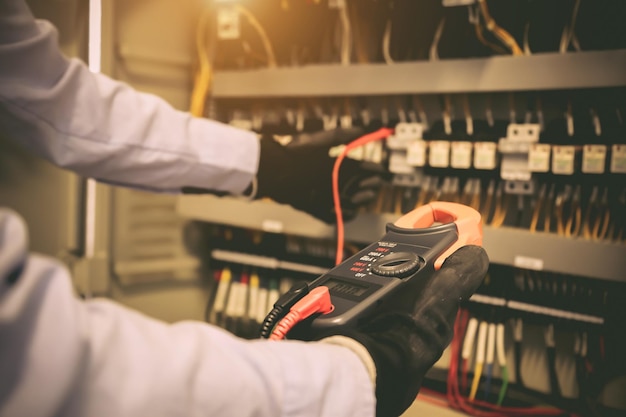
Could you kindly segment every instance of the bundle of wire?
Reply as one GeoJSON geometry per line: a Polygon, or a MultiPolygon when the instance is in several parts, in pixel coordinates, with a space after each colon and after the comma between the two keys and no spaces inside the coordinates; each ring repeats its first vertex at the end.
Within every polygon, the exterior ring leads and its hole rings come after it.
{"type": "MultiPolygon", "coordinates": [[[[489,31],[510,50],[511,54],[517,56],[524,55],[523,51],[517,43],[514,37],[508,32],[497,24],[491,15],[487,4],[487,0],[479,0],[478,2],[480,10],[484,20],[485,28],[489,31]]],[[[478,25],[476,28],[476,34],[481,42],[499,52],[501,51],[501,48],[486,41],[486,40],[482,34],[482,30],[478,25]]]]}
{"type": "MultiPolygon", "coordinates": [[[[468,311],[462,310],[458,314],[454,330],[454,336],[450,346],[451,356],[447,380],[447,389],[445,395],[422,387],[421,393],[438,399],[430,402],[458,410],[470,415],[480,417],[512,417],[535,416],[569,416],[573,417],[576,415],[556,408],[542,407],[507,407],[478,400],[467,398],[463,396],[459,387],[459,357],[461,352],[463,336],[468,329],[469,315],[468,311]]],[[[466,367],[462,374],[466,376],[466,367]]],[[[420,396],[421,399],[429,397],[420,396]]]]}

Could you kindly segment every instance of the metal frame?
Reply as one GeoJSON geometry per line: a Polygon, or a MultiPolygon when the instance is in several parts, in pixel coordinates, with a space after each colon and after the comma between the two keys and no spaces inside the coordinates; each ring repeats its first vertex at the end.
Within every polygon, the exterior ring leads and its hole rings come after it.
{"type": "Polygon", "coordinates": [[[371,96],[375,95],[465,93],[523,91],[618,87],[626,87],[626,50],[612,50],[569,53],[545,53],[520,57],[502,56],[480,59],[455,59],[435,61],[407,62],[392,64],[373,64],[342,66],[338,64],[251,70],[216,71],[212,96],[217,99],[232,98],[326,97],[339,96],[371,96]]]}

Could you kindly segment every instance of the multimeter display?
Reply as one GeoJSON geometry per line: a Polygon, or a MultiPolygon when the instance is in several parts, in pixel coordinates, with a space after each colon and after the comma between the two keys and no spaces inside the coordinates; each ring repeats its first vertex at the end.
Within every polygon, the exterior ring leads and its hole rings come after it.
{"type": "Polygon", "coordinates": [[[339,295],[343,295],[355,297],[359,297],[365,294],[370,287],[358,285],[342,280],[332,278],[324,282],[324,285],[328,287],[331,292],[339,295]]]}

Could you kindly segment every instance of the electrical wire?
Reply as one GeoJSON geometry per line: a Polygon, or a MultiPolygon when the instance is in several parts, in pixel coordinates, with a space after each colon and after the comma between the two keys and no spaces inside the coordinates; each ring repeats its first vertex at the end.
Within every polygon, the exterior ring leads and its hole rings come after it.
{"type": "Polygon", "coordinates": [[[382,50],[385,63],[389,65],[394,64],[394,61],[391,56],[390,49],[392,25],[391,19],[389,19],[386,24],[386,25],[383,37],[383,41],[382,50]]]}
{"type": "Polygon", "coordinates": [[[219,277],[219,282],[214,302],[213,303],[213,309],[212,309],[210,322],[217,324],[221,322],[223,313],[225,308],[231,282],[232,276],[231,270],[228,268],[223,268],[219,277]]]}
{"type": "Polygon", "coordinates": [[[484,394],[485,400],[489,399],[491,388],[491,383],[493,370],[493,366],[495,357],[496,339],[496,327],[495,323],[489,323],[488,327],[487,346],[486,361],[485,359],[487,377],[486,382],[484,388],[484,394]]]}
{"type": "Polygon", "coordinates": [[[431,61],[439,60],[438,50],[438,46],[444,30],[446,20],[444,15],[440,21],[435,32],[431,46],[429,52],[429,57],[431,61]]]}
{"type": "Polygon", "coordinates": [[[191,94],[190,113],[198,118],[204,116],[206,102],[210,91],[212,80],[212,67],[208,53],[207,37],[208,25],[212,12],[208,9],[204,9],[201,14],[196,29],[196,50],[198,57],[198,67],[195,74],[193,89],[191,94]]]}
{"type": "Polygon", "coordinates": [[[475,340],[478,327],[478,320],[473,317],[469,320],[463,343],[463,347],[461,355],[462,361],[462,388],[463,392],[467,392],[467,371],[469,359],[471,355],[475,340]]]}
{"type": "Polygon", "coordinates": [[[517,384],[521,386],[524,386],[521,369],[522,355],[523,324],[523,320],[519,318],[514,321],[513,337],[514,343],[515,376],[517,384]]]}
{"type": "Polygon", "coordinates": [[[530,48],[529,40],[530,22],[527,22],[524,28],[523,43],[523,49],[525,54],[527,55],[531,55],[533,53],[532,52],[530,48]]]}
{"type": "Polygon", "coordinates": [[[501,182],[496,190],[495,201],[495,207],[493,216],[491,220],[491,226],[496,227],[500,227],[504,222],[506,218],[508,208],[510,199],[509,195],[504,191],[504,184],[505,183],[501,182]]]}
{"type": "Polygon", "coordinates": [[[485,22],[485,26],[487,30],[493,33],[495,37],[508,47],[512,54],[517,56],[524,55],[524,53],[517,43],[514,37],[508,32],[497,24],[493,18],[490,14],[488,6],[486,0],[478,0],[481,12],[485,22]]]}
{"type": "Polygon", "coordinates": [[[550,232],[552,227],[552,222],[554,213],[555,197],[555,184],[552,184],[549,191],[544,207],[544,232],[550,232]]]}
{"type": "Polygon", "coordinates": [[[271,42],[264,28],[253,14],[245,7],[239,4],[235,5],[235,6],[240,15],[244,16],[252,27],[256,30],[261,40],[265,50],[267,57],[267,63],[268,67],[273,68],[277,66],[277,62],[271,42]]]}
{"type": "Polygon", "coordinates": [[[258,311],[259,301],[259,293],[260,279],[257,272],[253,271],[250,275],[249,284],[249,292],[247,308],[247,318],[250,328],[257,320],[256,312],[258,311]]]}
{"type": "Polygon", "coordinates": [[[393,134],[393,129],[386,128],[382,128],[374,132],[365,135],[357,139],[346,145],[336,159],[334,165],[332,175],[332,186],[333,198],[335,210],[337,226],[336,265],[339,265],[343,259],[344,237],[344,225],[339,190],[339,172],[341,164],[343,160],[349,152],[368,143],[384,139],[393,134]]]}
{"type": "Polygon", "coordinates": [[[581,189],[579,184],[575,190],[571,199],[571,206],[569,215],[567,221],[565,225],[565,237],[576,237],[579,235],[582,223],[582,212],[580,204],[581,196],[581,189]]]}
{"type": "Polygon", "coordinates": [[[330,313],[335,308],[332,304],[328,287],[324,286],[317,286],[292,306],[289,311],[275,326],[269,338],[271,340],[283,340],[287,334],[295,325],[316,313],[325,314],[330,313]]]}
{"type": "Polygon", "coordinates": [[[603,193],[599,206],[599,212],[595,220],[592,231],[592,235],[595,240],[600,240],[605,238],[609,227],[611,215],[609,206],[608,193],[608,187],[605,187],[603,193]]]}
{"type": "Polygon", "coordinates": [[[462,338],[469,321],[469,316],[468,312],[464,310],[460,310],[457,315],[457,319],[454,326],[454,336],[450,345],[451,357],[448,373],[447,388],[445,396],[449,407],[477,417],[512,417],[535,416],[556,416],[566,414],[564,411],[556,408],[538,407],[504,407],[478,400],[474,400],[470,403],[459,393],[458,376],[458,361],[462,338]]]}
{"type": "Polygon", "coordinates": [[[343,0],[340,4],[339,9],[339,13],[341,24],[342,29],[341,46],[341,65],[350,65],[351,60],[352,48],[352,33],[350,19],[348,13],[348,6],[347,4],[348,0],[343,0]]]}
{"type": "Polygon", "coordinates": [[[545,338],[547,356],[549,372],[549,379],[551,390],[551,394],[560,398],[561,394],[561,390],[558,380],[556,365],[556,351],[554,335],[554,326],[550,323],[544,330],[544,340],[545,338]]]}
{"type": "Polygon", "coordinates": [[[494,197],[495,189],[496,185],[495,184],[495,180],[491,179],[489,183],[486,193],[485,199],[481,206],[480,210],[481,216],[485,221],[486,224],[489,221],[492,209],[494,197]]]}
{"type": "Polygon", "coordinates": [[[501,388],[499,392],[497,403],[498,406],[501,406],[505,398],[508,385],[508,373],[506,353],[504,341],[506,336],[504,335],[505,329],[504,324],[499,323],[496,328],[496,350],[498,363],[501,369],[501,373],[502,383],[501,388]]]}
{"type": "Polygon", "coordinates": [[[570,45],[576,44],[575,48],[580,50],[580,46],[576,37],[575,32],[575,28],[578,12],[580,5],[580,0],[576,0],[576,1],[573,7],[569,25],[565,26],[562,33],[560,46],[559,49],[560,53],[566,53],[570,45]]]}
{"type": "MultiPolygon", "coordinates": [[[[483,27],[481,24],[480,13],[476,13],[474,20],[473,18],[474,24],[474,28],[476,37],[481,43],[489,48],[495,52],[501,54],[507,54],[507,51],[499,45],[489,41],[485,38],[484,33],[483,27]]],[[[474,9],[470,9],[471,12],[474,9]]]]}
{"type": "Polygon", "coordinates": [[[540,215],[545,203],[545,197],[547,189],[547,184],[543,183],[541,187],[538,196],[537,200],[535,202],[535,207],[534,207],[529,228],[531,232],[535,233],[540,215]]]}
{"type": "Polygon", "coordinates": [[[478,333],[477,346],[475,358],[475,363],[474,374],[469,396],[470,401],[474,400],[477,393],[478,388],[482,374],[483,368],[485,362],[485,358],[487,338],[488,326],[487,322],[484,321],[480,323],[478,333]]]}

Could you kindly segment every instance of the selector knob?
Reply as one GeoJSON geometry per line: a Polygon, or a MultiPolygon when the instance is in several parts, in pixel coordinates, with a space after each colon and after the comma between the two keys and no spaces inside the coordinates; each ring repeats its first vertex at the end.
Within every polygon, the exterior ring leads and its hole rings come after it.
{"type": "Polygon", "coordinates": [[[404,278],[416,272],[420,267],[421,260],[419,256],[414,253],[408,252],[395,252],[378,259],[372,263],[371,270],[374,274],[387,277],[393,277],[404,278]]]}

